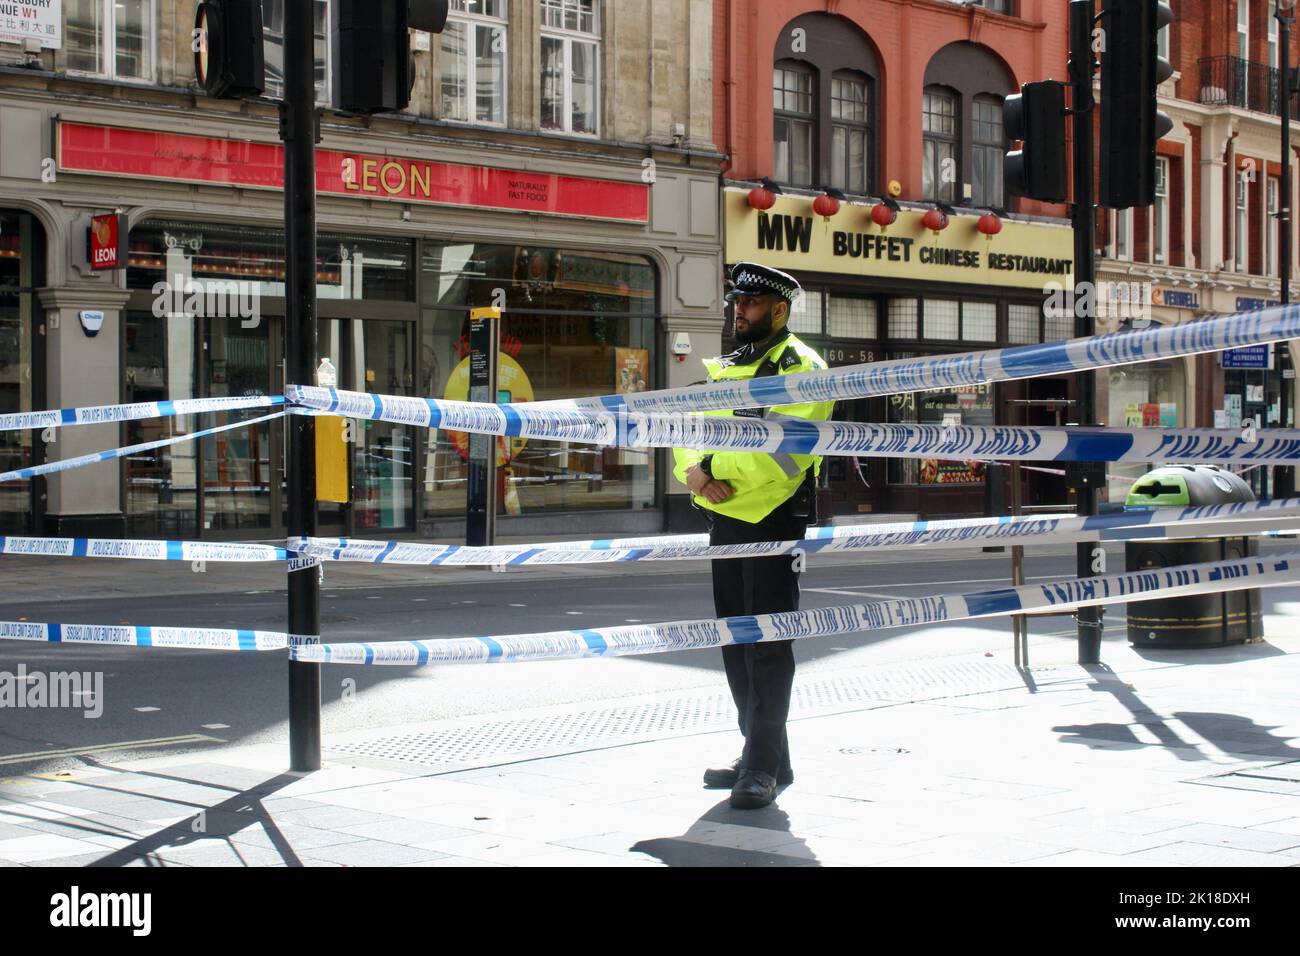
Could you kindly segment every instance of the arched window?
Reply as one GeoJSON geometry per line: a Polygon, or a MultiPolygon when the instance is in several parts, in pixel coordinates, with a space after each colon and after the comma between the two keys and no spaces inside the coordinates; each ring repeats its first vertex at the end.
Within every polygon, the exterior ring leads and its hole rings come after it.
{"type": "Polygon", "coordinates": [[[957,150],[959,135],[958,97],[954,91],[940,87],[927,87],[924,93],[923,110],[923,165],[922,176],[923,198],[951,202],[957,198],[956,185],[960,178],[957,150]]]}
{"type": "Polygon", "coordinates": [[[972,148],[971,179],[973,204],[979,206],[1003,206],[1003,165],[1006,147],[1002,110],[1003,102],[999,96],[979,95],[973,100],[972,119],[972,148]]]}
{"type": "Polygon", "coordinates": [[[883,78],[879,55],[869,37],[847,17],[823,13],[807,13],[792,19],[781,31],[774,49],[774,149],[773,178],[787,185],[818,188],[834,187],[850,194],[864,195],[875,189],[882,126],[875,98],[883,78]]]}
{"type": "Polygon", "coordinates": [[[1007,65],[989,48],[967,41],[958,41],[946,45],[934,54],[926,68],[923,109],[923,192],[926,199],[990,207],[1007,205],[1003,182],[1003,168],[1006,144],[1002,118],[1003,97],[1018,88],[1007,65]]]}
{"type": "Polygon", "coordinates": [[[811,186],[813,182],[815,125],[815,71],[806,65],[791,61],[780,61],[775,65],[773,86],[774,102],[774,177],[777,181],[797,186],[811,186]]]}
{"type": "Polygon", "coordinates": [[[870,114],[869,81],[863,75],[849,71],[838,71],[832,75],[831,109],[832,129],[831,143],[832,155],[831,186],[849,193],[866,194],[873,190],[868,159],[871,154],[870,143],[870,114]]]}

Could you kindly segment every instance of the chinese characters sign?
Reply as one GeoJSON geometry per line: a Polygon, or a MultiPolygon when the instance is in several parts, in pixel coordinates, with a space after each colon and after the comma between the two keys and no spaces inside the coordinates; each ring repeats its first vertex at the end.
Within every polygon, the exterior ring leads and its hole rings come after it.
{"type": "Polygon", "coordinates": [[[0,42],[20,44],[27,40],[38,40],[42,48],[54,49],[61,47],[61,0],[0,0],[0,42]]]}

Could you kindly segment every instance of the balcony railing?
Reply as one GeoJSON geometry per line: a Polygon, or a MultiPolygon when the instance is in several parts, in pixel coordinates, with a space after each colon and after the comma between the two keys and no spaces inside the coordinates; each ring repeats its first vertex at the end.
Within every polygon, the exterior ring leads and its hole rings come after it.
{"type": "Polygon", "coordinates": [[[1201,104],[1231,106],[1278,115],[1281,107],[1281,71],[1266,64],[1250,61],[1234,56],[1220,56],[1199,59],[1201,104]]]}

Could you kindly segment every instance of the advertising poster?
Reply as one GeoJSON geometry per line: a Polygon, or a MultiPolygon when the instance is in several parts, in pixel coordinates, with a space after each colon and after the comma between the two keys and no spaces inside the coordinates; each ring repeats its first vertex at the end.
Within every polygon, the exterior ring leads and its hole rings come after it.
{"type": "Polygon", "coordinates": [[[1143,423],[1141,407],[1138,403],[1127,403],[1125,407],[1125,427],[1140,427],[1143,423]]]}
{"type": "Polygon", "coordinates": [[[1146,403],[1141,406],[1142,410],[1142,418],[1141,425],[1144,427],[1159,427],[1160,423],[1160,405],[1156,403],[1146,403]]]}
{"type": "Polygon", "coordinates": [[[920,480],[922,484],[948,484],[979,483],[984,481],[985,465],[983,461],[970,461],[923,459],[920,464],[920,480]]]}
{"type": "Polygon", "coordinates": [[[1235,429],[1241,427],[1243,415],[1242,414],[1242,397],[1238,394],[1224,395],[1226,427],[1235,429]]]}
{"type": "Polygon", "coordinates": [[[616,347],[614,351],[615,355],[615,386],[618,394],[626,394],[645,391],[649,388],[650,374],[649,367],[649,350],[632,348],[616,347]]]}
{"type": "Polygon", "coordinates": [[[1177,427],[1177,408],[1176,403],[1166,403],[1162,402],[1159,406],[1159,425],[1163,428],[1172,428],[1177,427]]]}

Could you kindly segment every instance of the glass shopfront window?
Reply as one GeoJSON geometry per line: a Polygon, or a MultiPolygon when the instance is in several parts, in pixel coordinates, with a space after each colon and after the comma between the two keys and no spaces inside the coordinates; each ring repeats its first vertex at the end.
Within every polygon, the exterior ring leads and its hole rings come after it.
{"type": "MultiPolygon", "coordinates": [[[[0,212],[0,414],[40,410],[39,391],[32,372],[41,365],[35,354],[38,347],[33,333],[36,310],[35,289],[44,284],[43,263],[44,234],[38,222],[30,214],[19,212],[0,212]]],[[[19,480],[0,483],[0,532],[31,532],[33,528],[33,480],[19,480]]],[[[39,451],[33,447],[33,439],[40,434],[39,430],[0,431],[0,472],[31,466],[39,451]]]]}
{"type": "MultiPolygon", "coordinates": [[[[657,387],[655,336],[655,273],[643,257],[581,250],[474,243],[426,243],[424,248],[420,395],[464,399],[468,391],[468,309],[504,299],[499,387],[500,401],[549,400],[644,390],[657,387]]],[[[654,451],[649,449],[620,449],[573,443],[513,439],[498,442],[498,461],[503,465],[500,499],[507,514],[654,507],[655,500],[654,451]]],[[[428,518],[465,513],[467,436],[439,430],[424,452],[424,516],[428,518]]]]}
{"type": "MultiPolygon", "coordinates": [[[[888,422],[892,424],[967,425],[991,425],[995,423],[994,393],[992,384],[957,388],[941,388],[888,396],[888,422]]],[[[887,481],[893,485],[921,485],[925,486],[975,483],[984,481],[984,466],[982,462],[935,459],[907,459],[890,457],[887,461],[887,481]]],[[[890,359],[915,358],[917,353],[896,351],[890,354],[890,359]]]]}
{"type": "MultiPolygon", "coordinates": [[[[153,290],[155,295],[168,294],[180,310],[195,312],[195,295],[225,306],[227,315],[246,310],[263,299],[285,297],[285,245],[282,231],[268,228],[153,221],[132,228],[129,244],[127,288],[153,290]]],[[[323,234],[317,239],[317,293],[319,300],[414,300],[413,242],[372,238],[352,238],[323,234]]]]}
{"type": "MultiPolygon", "coordinates": [[[[258,227],[154,221],[132,230],[127,284],[135,290],[127,313],[125,378],[128,401],[279,393],[283,374],[285,250],[280,232],[258,227]]],[[[282,531],[286,502],[282,421],[275,421],[202,439],[199,447],[183,444],[132,457],[124,463],[127,523],[133,533],[166,536],[210,533],[219,537],[266,537],[282,531]]],[[[410,395],[415,377],[415,242],[325,235],[317,239],[318,357],[331,357],[343,389],[410,395]]],[[[358,421],[356,442],[350,446],[352,490],[349,503],[320,502],[318,519],[323,533],[349,533],[349,528],[414,530],[414,465],[417,436],[410,428],[358,421]]],[[[268,409],[258,409],[125,424],[124,441],[139,442],[266,415],[268,409]]]]}
{"type": "MultiPolygon", "coordinates": [[[[1177,360],[1148,362],[1111,369],[1108,373],[1108,424],[1114,427],[1182,427],[1187,423],[1184,408],[1186,384],[1184,361],[1177,360]]],[[[1111,474],[1135,480],[1149,469],[1145,464],[1114,463],[1106,467],[1111,474]]],[[[1125,492],[1128,486],[1116,481],[1111,487],[1125,492]]]]}

